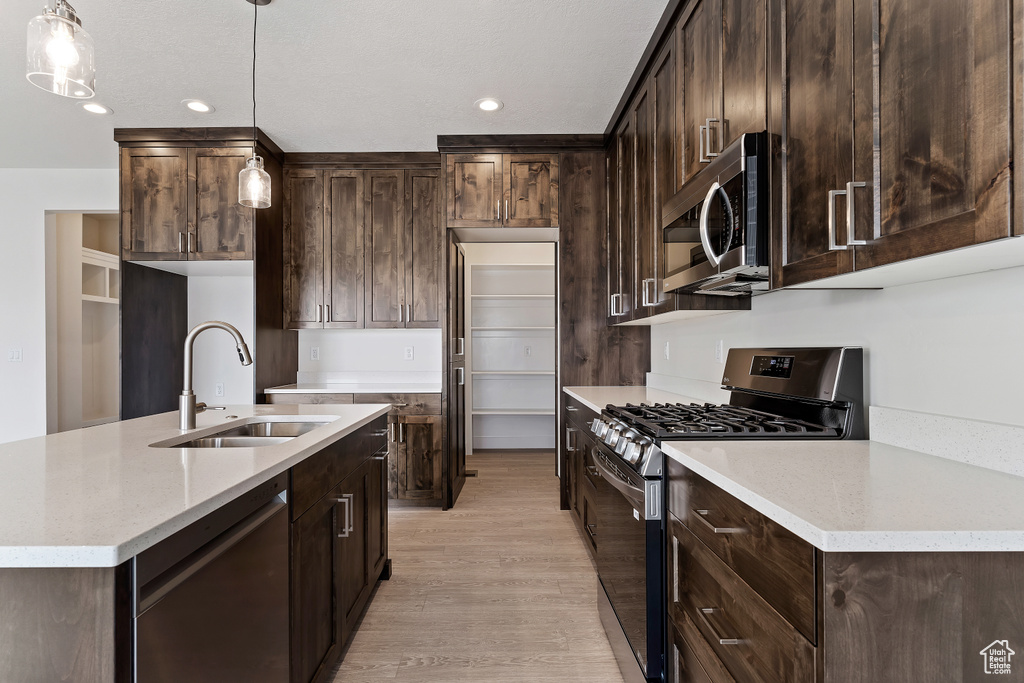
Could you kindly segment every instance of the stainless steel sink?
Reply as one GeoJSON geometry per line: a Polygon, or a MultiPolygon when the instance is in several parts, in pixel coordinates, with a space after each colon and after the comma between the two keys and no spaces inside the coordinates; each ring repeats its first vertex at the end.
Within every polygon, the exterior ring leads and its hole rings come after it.
{"type": "Polygon", "coordinates": [[[295,436],[224,436],[216,435],[192,440],[175,446],[179,448],[249,448],[280,444],[291,440],[295,436]]]}
{"type": "Polygon", "coordinates": [[[260,418],[251,418],[243,424],[236,424],[221,430],[183,441],[181,437],[152,444],[153,447],[174,448],[254,448],[281,444],[330,423],[330,419],[308,420],[301,416],[269,416],[260,418]]]}

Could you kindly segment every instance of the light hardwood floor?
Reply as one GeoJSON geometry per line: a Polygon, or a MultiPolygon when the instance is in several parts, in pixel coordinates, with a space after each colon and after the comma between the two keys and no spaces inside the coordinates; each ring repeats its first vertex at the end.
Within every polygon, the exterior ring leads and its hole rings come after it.
{"type": "Polygon", "coordinates": [[[469,457],[468,468],[478,470],[478,476],[469,479],[453,510],[392,508],[389,513],[389,542],[393,568],[392,580],[381,583],[333,680],[337,683],[385,680],[428,682],[472,681],[482,683],[511,681],[617,683],[623,682],[599,619],[596,603],[597,576],[568,511],[560,511],[552,451],[490,451],[469,457]]]}

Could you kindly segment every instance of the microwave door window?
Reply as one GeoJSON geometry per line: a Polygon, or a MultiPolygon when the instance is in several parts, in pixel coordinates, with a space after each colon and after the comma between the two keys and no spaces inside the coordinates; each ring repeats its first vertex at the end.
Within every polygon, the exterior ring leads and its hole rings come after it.
{"type": "Polygon", "coordinates": [[[691,253],[695,247],[702,251],[699,231],[700,217],[703,201],[686,212],[669,227],[663,231],[663,238],[665,246],[665,255],[667,267],[666,276],[671,276],[687,269],[692,265],[691,253]]]}

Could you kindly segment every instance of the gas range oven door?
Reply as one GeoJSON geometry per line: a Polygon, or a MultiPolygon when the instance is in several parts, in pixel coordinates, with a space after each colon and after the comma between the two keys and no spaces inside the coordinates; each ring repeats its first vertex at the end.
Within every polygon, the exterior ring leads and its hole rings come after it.
{"type": "Polygon", "coordinates": [[[641,477],[621,464],[617,468],[607,448],[600,447],[594,450],[593,464],[599,474],[596,501],[598,525],[597,566],[604,594],[599,599],[602,621],[626,681],[661,680],[663,664],[662,626],[662,519],[647,519],[645,512],[645,483],[641,477]]]}

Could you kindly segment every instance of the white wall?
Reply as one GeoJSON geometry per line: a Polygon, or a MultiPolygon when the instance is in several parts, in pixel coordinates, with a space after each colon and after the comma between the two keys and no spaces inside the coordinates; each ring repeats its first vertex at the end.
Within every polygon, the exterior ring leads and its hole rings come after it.
{"type": "Polygon", "coordinates": [[[652,372],[648,384],[710,400],[723,400],[719,389],[723,366],[715,361],[715,343],[722,339],[725,347],[761,346],[861,345],[866,351],[868,404],[872,405],[1024,426],[1024,268],[1014,268],[880,290],[824,291],[779,291],[753,298],[751,311],[660,325],[652,327],[652,372]],[[670,344],[670,361],[663,358],[666,341],[670,344]]]}
{"type": "MultiPolygon", "coordinates": [[[[211,405],[252,404],[254,395],[254,366],[241,366],[234,342],[229,333],[219,330],[207,330],[195,339],[193,350],[193,388],[198,400],[211,405]],[[224,383],[224,397],[215,396],[216,383],[224,383]]],[[[252,276],[189,276],[188,281],[188,324],[190,329],[199,323],[211,320],[227,322],[238,329],[254,354],[259,352],[252,345],[254,334],[254,292],[252,276]]],[[[259,362],[255,354],[253,363],[259,362]]]]}
{"type": "Polygon", "coordinates": [[[0,328],[0,397],[0,443],[46,434],[46,351],[45,212],[51,211],[101,212],[118,211],[118,169],[0,169],[0,206],[4,207],[0,224],[0,328]],[[21,363],[6,362],[8,349],[22,349],[23,359],[21,363]]]}
{"type": "Polygon", "coordinates": [[[301,381],[329,381],[378,382],[395,381],[440,383],[443,369],[441,344],[443,332],[439,329],[416,329],[342,330],[300,330],[298,334],[299,349],[298,368],[301,381]],[[413,346],[413,360],[404,360],[404,349],[413,346]],[[311,360],[311,347],[319,348],[320,361],[311,360]],[[332,375],[317,378],[312,375],[332,375]]]}

